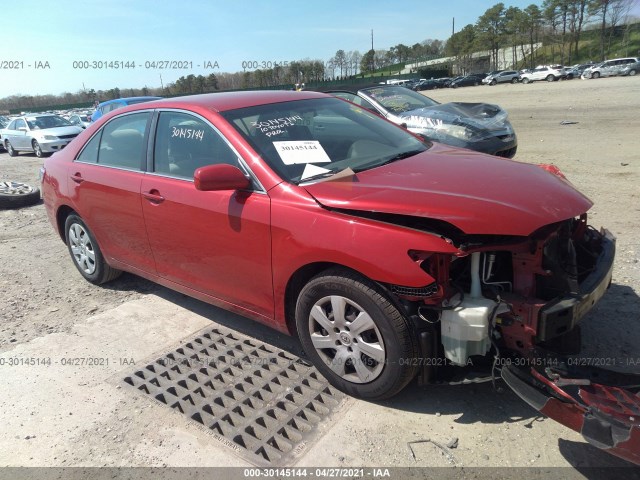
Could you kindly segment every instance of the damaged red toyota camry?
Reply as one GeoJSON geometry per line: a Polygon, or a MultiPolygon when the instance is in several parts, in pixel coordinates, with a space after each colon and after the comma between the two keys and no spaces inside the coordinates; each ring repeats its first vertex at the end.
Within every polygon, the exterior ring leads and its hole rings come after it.
{"type": "Polygon", "coordinates": [[[416,377],[421,383],[479,381],[501,376],[521,397],[547,415],[584,434],[589,441],[635,463],[640,462],[640,404],[637,377],[572,366],[565,358],[576,345],[578,322],[604,294],[611,281],[615,242],[610,232],[589,227],[586,213],[593,204],[557,171],[426,141],[356,105],[321,93],[272,91],[221,93],[155,101],[121,109],[93,124],[60,152],[44,161],[42,190],[49,219],[67,246],[75,266],[88,281],[101,285],[125,270],[299,337],[308,357],[335,387],[360,398],[381,399],[395,395],[416,377]]]}

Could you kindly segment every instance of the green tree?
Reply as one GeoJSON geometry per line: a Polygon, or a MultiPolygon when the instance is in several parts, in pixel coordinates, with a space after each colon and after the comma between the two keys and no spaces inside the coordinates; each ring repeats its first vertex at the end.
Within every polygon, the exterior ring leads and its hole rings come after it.
{"type": "Polygon", "coordinates": [[[371,49],[362,56],[360,64],[360,69],[362,73],[370,73],[375,71],[375,50],[371,49]]]}
{"type": "Polygon", "coordinates": [[[499,3],[488,9],[478,20],[476,24],[478,43],[481,47],[490,51],[492,68],[497,70],[498,66],[498,52],[503,42],[505,17],[504,19],[505,8],[503,3],[499,3]]]}

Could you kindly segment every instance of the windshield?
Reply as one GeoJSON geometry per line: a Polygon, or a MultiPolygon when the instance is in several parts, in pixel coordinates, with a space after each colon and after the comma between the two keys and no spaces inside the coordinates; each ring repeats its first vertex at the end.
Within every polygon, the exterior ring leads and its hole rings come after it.
{"type": "Polygon", "coordinates": [[[44,129],[60,127],[69,126],[73,126],[70,122],[63,118],[57,115],[46,115],[48,116],[27,117],[26,120],[28,125],[31,130],[44,129]]]}
{"type": "Polygon", "coordinates": [[[393,113],[397,114],[421,108],[432,107],[439,103],[421,94],[403,87],[386,86],[384,87],[374,87],[361,90],[359,92],[372,99],[389,111],[393,113]]]}
{"type": "Polygon", "coordinates": [[[221,113],[247,140],[274,171],[287,181],[298,183],[329,176],[348,168],[356,172],[376,167],[386,163],[419,153],[427,149],[427,145],[406,131],[357,106],[336,98],[321,98],[264,105],[233,110],[221,113]]]}

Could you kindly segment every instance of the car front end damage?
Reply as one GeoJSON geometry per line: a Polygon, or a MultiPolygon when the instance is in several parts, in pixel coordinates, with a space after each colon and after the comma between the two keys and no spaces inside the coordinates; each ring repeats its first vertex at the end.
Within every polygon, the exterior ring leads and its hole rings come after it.
{"type": "Polygon", "coordinates": [[[427,139],[498,156],[506,158],[513,158],[517,150],[517,138],[514,130],[508,119],[508,113],[498,106],[484,103],[458,103],[443,104],[432,107],[413,110],[399,114],[396,119],[391,119],[397,123],[405,125],[408,130],[427,139]]]}
{"type": "Polygon", "coordinates": [[[409,252],[434,281],[420,292],[395,292],[418,327],[422,356],[425,360],[419,380],[422,384],[436,382],[462,383],[493,380],[500,376],[521,398],[545,415],[582,434],[589,443],[634,463],[640,464],[640,375],[620,373],[593,366],[590,360],[579,357],[580,339],[579,322],[604,295],[611,282],[615,250],[615,237],[605,229],[598,231],[587,225],[587,214],[545,226],[526,237],[454,236],[447,237],[460,251],[460,256],[409,252]]]}

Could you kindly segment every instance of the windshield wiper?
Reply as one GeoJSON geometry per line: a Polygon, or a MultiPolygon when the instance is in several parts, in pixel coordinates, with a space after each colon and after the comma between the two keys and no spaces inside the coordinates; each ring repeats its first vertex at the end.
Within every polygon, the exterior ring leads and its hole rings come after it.
{"type": "MultiPolygon", "coordinates": [[[[404,159],[416,155],[425,151],[421,149],[417,149],[415,150],[411,150],[404,152],[398,154],[388,159],[381,163],[365,168],[366,169],[371,168],[375,168],[392,163],[396,161],[404,159]]],[[[355,172],[365,170],[363,169],[359,169],[355,172]]]]}
{"type": "Polygon", "coordinates": [[[323,178],[334,175],[338,172],[335,171],[331,171],[327,172],[322,172],[305,178],[298,181],[298,184],[302,183],[306,183],[306,182],[315,180],[316,179],[323,178]]]}

